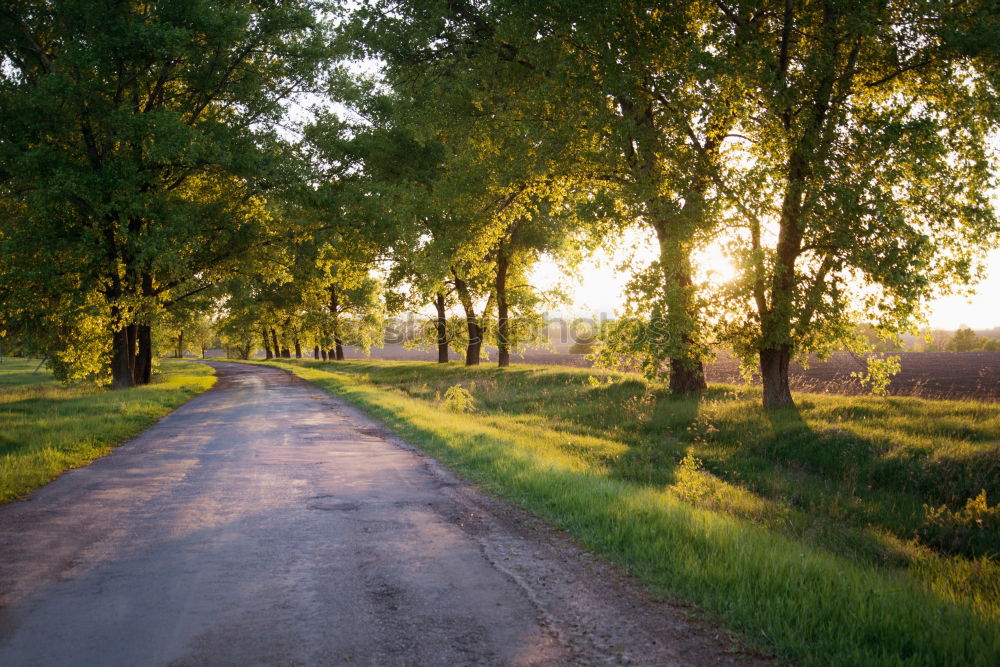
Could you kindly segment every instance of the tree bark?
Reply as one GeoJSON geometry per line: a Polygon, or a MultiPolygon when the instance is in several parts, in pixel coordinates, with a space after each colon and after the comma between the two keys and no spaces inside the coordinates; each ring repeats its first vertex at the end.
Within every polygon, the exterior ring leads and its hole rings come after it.
{"type": "Polygon", "coordinates": [[[468,337],[465,366],[471,366],[479,365],[483,338],[482,328],[474,312],[474,308],[467,284],[453,270],[453,274],[456,291],[466,316],[468,337]]]}
{"type": "Polygon", "coordinates": [[[445,295],[439,291],[436,296],[435,306],[437,312],[437,316],[435,324],[438,354],[438,363],[449,363],[449,357],[447,331],[447,319],[445,295]]]}
{"type": "Polygon", "coordinates": [[[322,356],[322,360],[325,362],[329,360],[329,355],[328,350],[324,349],[321,352],[322,356]]]}
{"type": "Polygon", "coordinates": [[[261,332],[265,350],[266,360],[269,360],[273,358],[272,351],[270,346],[270,342],[268,336],[267,330],[262,328],[261,332]]]}
{"type": "Polygon", "coordinates": [[[760,367],[763,385],[763,403],[765,407],[786,407],[794,405],[790,391],[789,383],[788,370],[791,354],[790,346],[784,345],[774,349],[760,349],[760,367]]]}
{"type": "MultiPolygon", "coordinates": [[[[137,324],[136,329],[137,341],[137,352],[134,372],[135,384],[140,385],[147,385],[151,382],[152,359],[152,347],[151,324],[137,324]]],[[[154,296],[153,283],[153,278],[148,272],[144,272],[141,279],[141,287],[143,296],[149,298],[154,296]]]]}
{"type": "Polygon", "coordinates": [[[329,308],[332,315],[332,325],[335,348],[332,350],[331,359],[344,360],[343,343],[340,335],[339,324],[339,313],[340,311],[339,298],[335,285],[330,284],[330,301],[329,308]]]}
{"type": "Polygon", "coordinates": [[[674,313],[668,314],[673,324],[674,334],[680,338],[680,353],[670,357],[670,368],[669,389],[672,394],[683,394],[703,391],[707,389],[703,362],[691,352],[694,342],[691,335],[692,315],[694,308],[692,297],[693,283],[690,268],[690,257],[686,252],[683,261],[675,262],[672,269],[670,264],[664,264],[665,271],[671,274],[667,279],[667,297],[668,309],[674,309],[674,313]],[[679,321],[684,323],[679,326],[675,325],[679,321]]]}
{"type": "MultiPolygon", "coordinates": [[[[691,240],[704,215],[701,203],[708,184],[704,174],[693,173],[685,193],[683,209],[678,210],[676,203],[664,200],[660,193],[666,178],[657,146],[660,142],[654,107],[649,101],[640,103],[626,96],[617,99],[622,112],[636,120],[635,147],[631,160],[636,182],[645,186],[650,214],[652,226],[657,236],[662,274],[666,321],[656,326],[664,326],[670,338],[662,342],[668,346],[670,354],[657,355],[669,359],[671,393],[683,394],[706,389],[703,365],[693,349],[695,327],[699,326],[694,300],[690,252],[691,240]]],[[[705,145],[706,152],[713,153],[716,147],[705,145]]]]}
{"type": "Polygon", "coordinates": [[[142,324],[137,326],[137,339],[138,347],[136,361],[136,365],[135,380],[137,385],[145,385],[151,382],[152,351],[151,330],[151,326],[142,324]]]}
{"type": "Polygon", "coordinates": [[[177,344],[175,358],[183,358],[184,346],[183,340],[184,338],[184,333],[181,329],[177,338],[177,344]]]}
{"type": "Polygon", "coordinates": [[[670,359],[670,377],[669,386],[671,394],[683,394],[704,391],[707,387],[704,372],[704,366],[699,360],[693,369],[687,365],[687,360],[681,359],[670,359]]]}
{"type": "Polygon", "coordinates": [[[302,357],[302,351],[299,338],[297,336],[294,338],[295,358],[300,360],[302,357]]]}
{"type": "Polygon", "coordinates": [[[462,308],[465,312],[465,325],[469,335],[469,341],[465,348],[465,366],[479,366],[479,356],[483,348],[483,329],[479,324],[475,309],[472,303],[472,297],[469,293],[469,286],[455,274],[455,290],[458,294],[458,300],[462,302],[462,308]]]}
{"type": "Polygon", "coordinates": [[[319,360],[321,358],[319,346],[317,344],[315,347],[314,345],[313,355],[315,360],[319,360]]]}
{"type": "MultiPolygon", "coordinates": [[[[689,353],[670,358],[670,374],[669,387],[672,394],[685,394],[703,391],[707,389],[703,362],[690,353],[693,346],[690,327],[682,327],[679,333],[682,345],[680,349],[689,353]]],[[[692,296],[693,284],[690,266],[690,256],[686,253],[683,261],[679,262],[674,270],[673,283],[680,293],[672,307],[682,309],[681,317],[685,319],[689,318],[694,309],[692,296]]]]}
{"type": "Polygon", "coordinates": [[[498,312],[497,344],[498,348],[498,367],[508,367],[510,363],[510,348],[508,335],[509,331],[508,308],[506,285],[509,266],[509,260],[502,246],[498,251],[495,284],[498,312]]]}
{"type": "Polygon", "coordinates": [[[112,381],[112,388],[116,390],[132,387],[136,384],[130,363],[131,351],[129,344],[128,327],[124,326],[112,333],[112,357],[111,361],[112,381]]]}
{"type": "Polygon", "coordinates": [[[696,324],[690,251],[675,237],[676,233],[664,219],[654,224],[660,248],[660,263],[662,267],[669,333],[677,338],[678,343],[674,347],[674,353],[669,356],[670,375],[669,387],[671,394],[685,394],[703,391],[708,388],[704,373],[704,363],[693,354],[693,328],[696,324]]]}
{"type": "Polygon", "coordinates": [[[274,358],[281,358],[281,350],[276,333],[276,330],[272,327],[270,330],[274,358]]]}
{"type": "Polygon", "coordinates": [[[134,324],[129,324],[126,328],[128,339],[128,361],[130,369],[130,373],[133,381],[133,386],[137,384],[136,377],[137,326],[134,324]]]}

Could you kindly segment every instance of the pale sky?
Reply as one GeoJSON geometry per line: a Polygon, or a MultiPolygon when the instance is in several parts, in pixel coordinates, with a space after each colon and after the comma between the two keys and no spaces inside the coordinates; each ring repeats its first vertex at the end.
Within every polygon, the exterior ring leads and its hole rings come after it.
{"type": "MultiPolygon", "coordinates": [[[[617,271],[616,267],[634,251],[638,261],[649,261],[655,254],[650,240],[633,233],[628,236],[614,253],[599,251],[593,259],[586,262],[578,269],[579,282],[563,271],[550,259],[543,260],[533,271],[531,284],[539,289],[550,289],[559,285],[571,296],[571,304],[558,309],[566,314],[583,315],[606,313],[611,317],[622,303],[622,295],[630,274],[617,271]],[[626,250],[630,245],[636,250],[626,250]]],[[[958,296],[942,298],[932,304],[930,322],[931,328],[953,330],[964,324],[978,330],[1000,326],[1000,249],[989,253],[987,278],[976,286],[976,294],[970,299],[958,296]]],[[[731,270],[723,261],[715,258],[724,263],[717,267],[724,278],[731,270]]]]}

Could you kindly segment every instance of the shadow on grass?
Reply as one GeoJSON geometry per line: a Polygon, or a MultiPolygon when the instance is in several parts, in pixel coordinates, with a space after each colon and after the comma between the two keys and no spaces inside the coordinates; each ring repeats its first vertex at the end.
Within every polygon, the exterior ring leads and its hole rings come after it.
{"type": "Polygon", "coordinates": [[[721,482],[701,476],[703,482],[717,490],[705,506],[759,522],[838,553],[855,556],[869,562],[899,562],[901,550],[884,539],[883,531],[895,536],[897,542],[911,540],[925,520],[924,504],[959,506],[985,488],[990,499],[1000,497],[1000,445],[990,446],[991,429],[977,424],[939,426],[938,419],[921,415],[922,425],[905,422],[918,407],[908,400],[808,396],[798,396],[798,407],[766,411],[759,406],[759,391],[715,384],[699,395],[676,397],[633,376],[593,371],[516,366],[506,369],[412,362],[353,361],[345,364],[304,361],[301,366],[359,376],[380,387],[433,403],[450,386],[459,383],[474,393],[478,413],[500,422],[558,430],[561,450],[600,466],[607,477],[661,489],[678,484],[679,465],[688,453],[699,460],[696,466],[721,482]],[[896,419],[933,440],[941,432],[983,443],[974,447],[956,439],[953,452],[941,444],[925,447],[907,439],[908,430],[897,428],[896,419]],[[601,439],[604,444],[581,445],[588,438],[601,439]]]}
{"type": "MultiPolygon", "coordinates": [[[[771,440],[770,447],[779,452],[782,438],[816,436],[805,412],[778,418],[773,424],[759,407],[737,401],[740,412],[723,424],[714,413],[727,392],[707,393],[695,399],[670,399],[656,389],[642,391],[629,381],[594,386],[584,372],[575,378],[536,375],[527,383],[490,385],[499,375],[458,371],[411,376],[425,396],[452,384],[475,381],[480,412],[473,416],[449,414],[423,400],[413,400],[409,389],[383,381],[390,375],[374,372],[359,383],[347,375],[315,379],[385,421],[401,435],[465,474],[570,531],[586,546],[620,561],[649,583],[694,600],[732,620],[737,627],[777,643],[786,657],[804,661],[858,664],[919,663],[989,664],[999,652],[992,617],[977,616],[964,604],[898,575],[839,558],[811,545],[834,539],[834,535],[802,541],[738,521],[722,512],[699,511],[665,489],[624,479],[644,475],[643,469],[672,470],[674,478],[692,468],[678,465],[676,455],[690,448],[711,453],[715,450],[779,476],[797,476],[778,462],[765,460],[761,450],[742,445],[735,457],[718,436],[738,434],[742,441],[771,440]],[[575,431],[605,432],[602,444],[608,452],[596,467],[578,451],[584,440],[575,431]],[[523,422],[538,429],[529,434],[514,428],[523,422]],[[950,632],[927,632],[928,627],[948,627],[950,632]]],[[[804,477],[836,484],[803,470],[804,477]]],[[[819,522],[841,530],[850,530],[831,521],[819,522]]]]}
{"type": "Polygon", "coordinates": [[[30,385],[47,384],[54,381],[50,374],[44,373],[34,373],[30,371],[24,371],[26,372],[6,373],[0,374],[0,387],[9,386],[8,387],[30,385]]]}

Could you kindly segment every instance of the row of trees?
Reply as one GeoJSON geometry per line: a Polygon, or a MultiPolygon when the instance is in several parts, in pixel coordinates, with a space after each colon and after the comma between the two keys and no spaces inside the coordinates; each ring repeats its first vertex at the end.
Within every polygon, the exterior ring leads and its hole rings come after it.
{"type": "Polygon", "coordinates": [[[788,365],[793,356],[871,346],[857,325],[868,321],[883,339],[913,329],[930,297],[976,278],[985,249],[996,244],[999,226],[989,196],[996,172],[991,139],[1000,119],[1000,18],[992,1],[741,0],[660,1],[370,0],[339,5],[300,0],[130,3],[16,1],[0,14],[0,282],[0,307],[7,333],[30,335],[66,376],[108,373],[115,388],[149,381],[152,328],[193,313],[216,312],[226,344],[247,354],[261,345],[272,355],[342,358],[345,340],[367,346],[380,339],[385,312],[434,307],[428,339],[446,362],[448,346],[463,346],[467,364],[479,363],[486,342],[496,345],[500,366],[509,364],[512,349],[531,341],[546,296],[529,285],[530,268],[544,255],[569,268],[596,245],[616,246],[636,225],[657,242],[657,260],[638,271],[628,289],[625,316],[610,324],[599,357],[608,364],[636,363],[679,393],[704,389],[704,364],[718,345],[727,345],[763,380],[765,406],[789,405],[788,365]],[[739,274],[729,283],[712,282],[695,258],[709,245],[724,248],[739,274]],[[292,112],[304,99],[325,100],[296,125],[292,112]]]}
{"type": "Polygon", "coordinates": [[[948,351],[960,352],[983,351],[1000,352],[1000,339],[984,337],[979,336],[970,328],[961,326],[943,347],[948,351]]]}
{"type": "Polygon", "coordinates": [[[430,258],[413,272],[428,281],[425,296],[451,279],[473,333],[480,316],[465,295],[464,271],[490,269],[493,299],[502,301],[504,250],[525,226],[539,231],[535,247],[549,252],[596,239],[611,245],[636,222],[656,238],[660,256],[630,284],[628,315],[611,325],[601,357],[613,364],[629,357],[653,375],[666,375],[675,393],[704,388],[703,365],[715,344],[728,344],[763,380],[765,405],[789,405],[788,364],[794,355],[868,346],[856,325],[867,320],[884,339],[909,331],[932,295],[975,278],[983,250],[996,242],[998,226],[990,194],[996,167],[989,140],[997,124],[998,18],[992,3],[819,1],[809,2],[577,2],[374,0],[354,11],[344,30],[357,57],[383,62],[379,124],[414,142],[415,174],[393,174],[395,219],[411,214],[413,231],[402,245],[408,258],[430,258]],[[706,281],[692,258],[709,243],[723,244],[741,274],[723,286],[706,281]],[[436,157],[439,169],[426,173],[436,157]]]}
{"type": "Polygon", "coordinates": [[[13,0],[0,11],[0,203],[0,294],[4,329],[30,336],[36,346],[50,352],[55,369],[65,377],[108,376],[115,389],[149,382],[152,364],[152,328],[190,299],[238,272],[238,267],[260,247],[288,234],[269,200],[295,188],[294,147],[278,130],[289,101],[301,90],[314,88],[330,62],[329,34],[318,19],[314,3],[297,0],[258,2],[167,0],[157,3],[13,0]]]}

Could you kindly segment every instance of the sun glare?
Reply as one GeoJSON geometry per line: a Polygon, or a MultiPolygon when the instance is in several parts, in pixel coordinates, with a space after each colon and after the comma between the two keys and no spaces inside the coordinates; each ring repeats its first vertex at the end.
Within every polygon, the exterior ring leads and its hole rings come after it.
{"type": "MultiPolygon", "coordinates": [[[[550,257],[543,258],[532,272],[532,284],[542,290],[561,289],[568,297],[568,304],[555,310],[573,315],[606,313],[609,317],[615,315],[623,305],[625,288],[633,272],[647,266],[655,259],[656,250],[654,241],[640,230],[632,230],[614,250],[601,249],[582,263],[578,270],[567,270],[550,257]]],[[[976,287],[973,297],[951,296],[938,299],[931,304],[929,325],[933,328],[952,330],[964,324],[978,330],[1000,326],[1000,250],[989,253],[987,261],[987,278],[976,287]]],[[[694,260],[698,279],[717,285],[737,278],[737,271],[719,244],[713,244],[695,253],[694,260]]]]}

